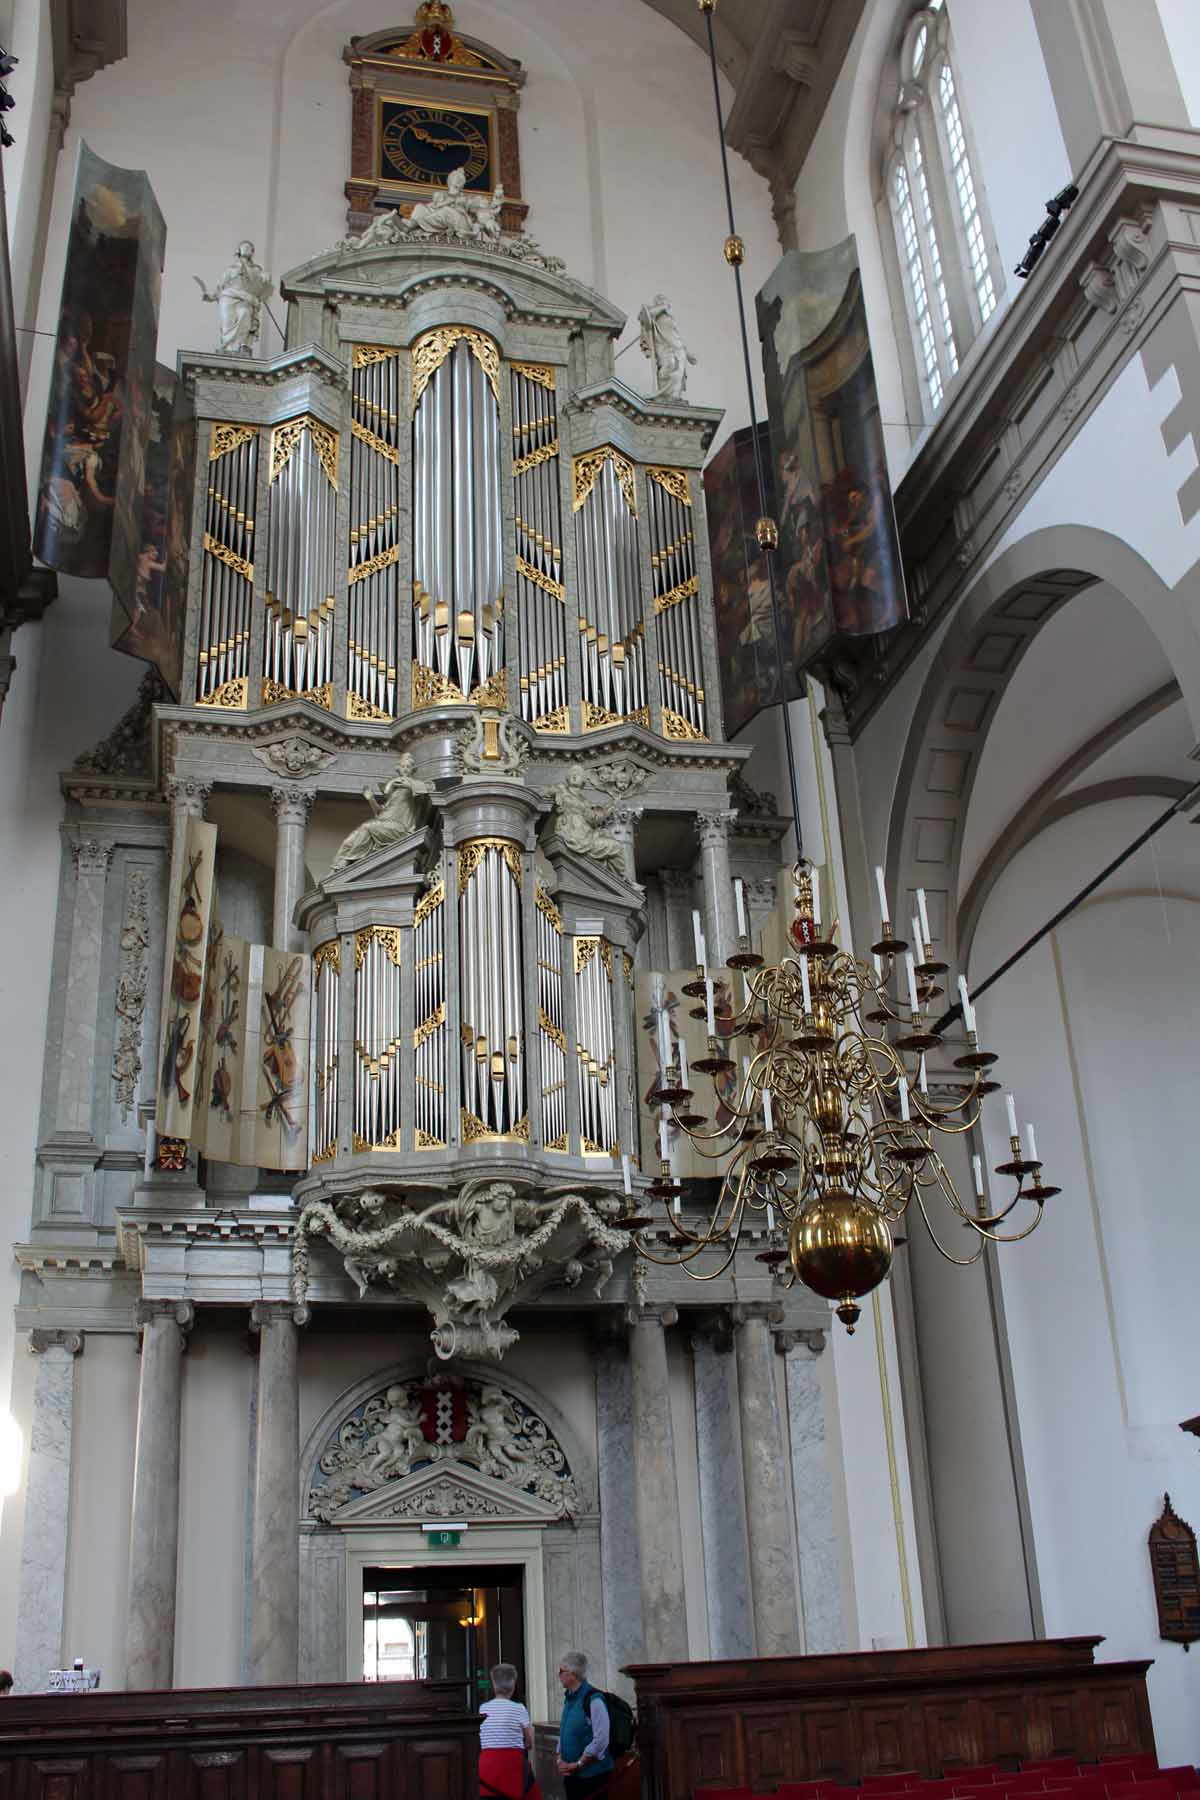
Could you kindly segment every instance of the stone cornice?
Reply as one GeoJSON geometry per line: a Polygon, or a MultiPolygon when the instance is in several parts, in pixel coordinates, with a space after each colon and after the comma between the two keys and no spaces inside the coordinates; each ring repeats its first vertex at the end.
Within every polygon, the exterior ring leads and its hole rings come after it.
{"type": "Polygon", "coordinates": [[[1161,132],[1153,144],[1107,139],[1080,178],[1080,195],[1030,280],[969,356],[940,414],[895,492],[895,505],[912,611],[911,622],[876,645],[875,660],[854,665],[848,683],[830,674],[843,693],[852,736],[856,736],[963,591],[973,582],[991,550],[1180,292],[1200,292],[1200,239],[1184,225],[1180,210],[1200,212],[1200,131],[1161,132]]]}
{"type": "Polygon", "coordinates": [[[298,377],[313,377],[340,392],[348,386],[347,369],[344,362],[315,344],[308,344],[296,350],[286,351],[270,359],[259,359],[216,353],[180,352],[177,365],[179,377],[189,395],[195,393],[197,380],[206,376],[237,385],[266,389],[278,388],[298,377]]]}

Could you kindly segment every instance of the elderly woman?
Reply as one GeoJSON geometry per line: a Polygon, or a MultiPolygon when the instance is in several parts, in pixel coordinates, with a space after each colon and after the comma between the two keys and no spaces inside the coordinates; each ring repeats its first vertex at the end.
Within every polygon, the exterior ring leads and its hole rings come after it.
{"type": "Polygon", "coordinates": [[[513,1699],[518,1677],[518,1670],[512,1664],[502,1663],[491,1669],[490,1675],[494,1697],[481,1706],[482,1721],[480,1734],[479,1789],[481,1800],[542,1800],[536,1779],[526,1785],[526,1762],[535,1739],[527,1708],[513,1699]]]}

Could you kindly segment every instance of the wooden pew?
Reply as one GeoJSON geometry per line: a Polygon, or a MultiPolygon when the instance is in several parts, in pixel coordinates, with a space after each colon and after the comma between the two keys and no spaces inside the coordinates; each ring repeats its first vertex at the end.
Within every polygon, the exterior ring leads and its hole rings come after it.
{"type": "Polygon", "coordinates": [[[636,1682],[644,1800],[688,1800],[698,1786],[744,1786],[767,1793],[781,1782],[823,1778],[852,1784],[864,1776],[916,1769],[931,1777],[958,1766],[1067,1755],[1082,1761],[1155,1749],[1145,1678],[1149,1661],[1096,1664],[1093,1653],[1100,1637],[933,1649],[631,1667],[626,1671],[636,1682]]]}
{"type": "Polygon", "coordinates": [[[477,1792],[478,1717],[466,1711],[463,1682],[431,1681],[274,1688],[177,1690],[149,1693],[96,1692],[79,1695],[16,1697],[0,1702],[0,1800],[350,1800],[473,1800],[477,1792]]]}

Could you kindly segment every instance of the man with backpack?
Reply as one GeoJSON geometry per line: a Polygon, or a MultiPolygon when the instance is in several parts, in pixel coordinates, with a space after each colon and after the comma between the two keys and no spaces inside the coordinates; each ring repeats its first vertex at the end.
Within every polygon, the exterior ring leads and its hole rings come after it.
{"type": "Polygon", "coordinates": [[[578,1651],[568,1651],[562,1658],[557,1672],[565,1694],[557,1751],[557,1769],[563,1778],[566,1800],[600,1800],[609,1793],[610,1781],[617,1762],[632,1746],[635,1726],[632,1711],[621,1697],[602,1692],[587,1681],[587,1657],[578,1651]]]}

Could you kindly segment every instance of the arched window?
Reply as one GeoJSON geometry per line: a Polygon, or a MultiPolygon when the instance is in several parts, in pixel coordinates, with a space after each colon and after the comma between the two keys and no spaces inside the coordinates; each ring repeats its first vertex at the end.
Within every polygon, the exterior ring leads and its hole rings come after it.
{"type": "Polygon", "coordinates": [[[895,241],[896,259],[888,258],[903,290],[925,420],[935,415],[970,343],[997,309],[1003,278],[953,66],[949,20],[944,0],[932,0],[910,15],[899,42],[898,62],[885,77],[890,112],[883,189],[895,241]]]}

